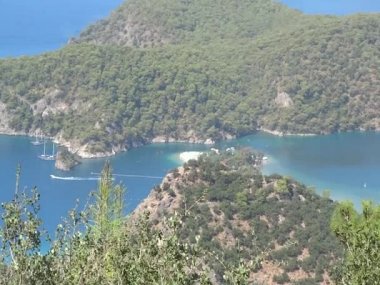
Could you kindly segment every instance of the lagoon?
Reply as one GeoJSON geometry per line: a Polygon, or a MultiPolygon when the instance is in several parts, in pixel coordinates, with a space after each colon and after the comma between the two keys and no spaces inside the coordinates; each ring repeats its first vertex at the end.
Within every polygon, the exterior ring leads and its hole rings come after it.
{"type": "Polygon", "coordinates": [[[330,190],[332,198],[338,200],[351,199],[358,208],[362,199],[372,199],[380,203],[380,133],[372,132],[350,132],[319,136],[289,136],[281,137],[265,134],[250,136],[237,140],[237,145],[248,145],[265,153],[269,158],[268,162],[264,165],[263,172],[267,174],[276,173],[293,177],[309,186],[315,188],[320,194],[324,190],[330,190]]]}
{"type": "MultiPolygon", "coordinates": [[[[330,188],[333,199],[353,199],[358,206],[362,199],[372,199],[380,203],[380,133],[351,133],[309,137],[278,137],[261,133],[236,140],[221,143],[215,147],[224,148],[230,146],[246,146],[255,148],[265,153],[269,158],[263,169],[264,173],[269,174],[275,172],[291,176],[320,191],[330,188]]],[[[123,2],[122,0],[72,0],[60,1],[38,0],[34,1],[16,0],[10,1],[0,0],[0,57],[27,55],[33,55],[54,50],[65,45],[70,38],[77,35],[89,24],[108,15],[111,11],[123,2]]],[[[101,171],[106,159],[85,160],[80,166],[65,174],[54,169],[54,162],[41,160],[37,158],[42,151],[42,146],[33,146],[30,142],[32,138],[7,136],[1,135],[0,140],[0,202],[9,201],[14,193],[16,168],[19,163],[22,167],[21,188],[37,186],[41,194],[41,215],[48,230],[52,231],[62,218],[75,204],[78,198],[83,205],[87,199],[89,193],[97,187],[96,173],[101,171]],[[61,177],[65,179],[55,179],[61,177]]],[[[133,210],[139,202],[147,196],[153,186],[160,183],[160,178],[169,170],[180,165],[179,154],[184,151],[208,151],[209,147],[202,145],[180,144],[155,144],[132,150],[109,158],[115,173],[120,175],[115,177],[116,182],[122,182],[127,187],[127,211],[133,210]],[[140,175],[153,177],[140,177],[140,175]]],[[[282,0],[282,2],[310,14],[330,14],[339,15],[357,12],[380,12],[379,2],[370,0],[359,1],[353,0],[340,0],[333,3],[327,0],[282,0]]]]}
{"type": "MultiPolygon", "coordinates": [[[[260,133],[234,140],[222,142],[213,147],[224,149],[231,146],[254,148],[264,153],[269,158],[262,168],[265,174],[277,173],[290,176],[314,188],[320,193],[326,189],[330,190],[332,198],[339,200],[349,199],[359,206],[362,199],[371,199],[380,203],[380,133],[369,132],[367,133],[354,132],[348,133],[306,137],[295,136],[281,137],[260,133]]],[[[41,194],[41,215],[48,230],[52,231],[70,209],[74,207],[77,199],[83,204],[87,201],[89,193],[97,188],[97,176],[107,159],[88,159],[73,170],[67,173],[59,171],[54,168],[54,162],[41,160],[37,157],[42,151],[43,146],[35,146],[31,144],[32,138],[0,135],[0,175],[1,179],[0,202],[9,201],[12,197],[15,187],[15,176],[17,165],[21,165],[22,171],[20,186],[25,189],[37,186],[41,194]]],[[[160,183],[162,178],[169,170],[181,165],[179,157],[180,153],[186,151],[209,151],[211,146],[181,143],[147,145],[109,158],[115,175],[115,182],[123,184],[127,189],[126,199],[128,212],[134,209],[149,193],[153,186],[160,183]]]]}
{"type": "MultiPolygon", "coordinates": [[[[20,184],[21,188],[30,188],[37,186],[41,196],[41,215],[46,224],[47,230],[54,230],[56,224],[60,222],[60,218],[66,216],[67,211],[74,207],[78,198],[82,206],[88,199],[90,191],[96,190],[98,175],[92,173],[100,173],[107,159],[107,158],[86,160],[72,171],[66,172],[57,171],[54,167],[54,161],[47,161],[37,158],[43,152],[43,145],[35,146],[31,144],[32,138],[0,135],[0,176],[1,180],[0,197],[0,202],[9,201],[12,197],[15,187],[15,177],[17,166],[21,165],[21,175],[20,184]],[[54,179],[50,176],[62,178],[54,179]]],[[[152,187],[161,182],[161,178],[171,169],[179,165],[179,160],[176,159],[176,154],[191,149],[198,148],[194,145],[177,144],[173,145],[160,144],[134,149],[116,156],[108,158],[112,166],[114,174],[118,174],[115,178],[115,183],[122,183],[127,189],[127,211],[134,209],[138,203],[148,195],[152,187]],[[139,177],[143,175],[152,177],[139,177]]],[[[51,153],[51,144],[47,144],[47,153],[51,153]]]]}

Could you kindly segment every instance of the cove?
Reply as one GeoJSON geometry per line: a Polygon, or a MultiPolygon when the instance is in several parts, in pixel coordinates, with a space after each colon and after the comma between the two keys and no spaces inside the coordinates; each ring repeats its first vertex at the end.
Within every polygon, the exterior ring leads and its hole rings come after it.
{"type": "MultiPolygon", "coordinates": [[[[234,140],[222,142],[214,146],[223,149],[230,146],[254,148],[264,153],[269,158],[262,169],[265,174],[277,173],[290,176],[315,189],[320,193],[325,189],[330,189],[332,199],[338,200],[349,199],[359,206],[362,199],[371,199],[380,203],[380,133],[371,132],[367,133],[354,132],[321,136],[303,137],[297,136],[281,137],[260,133],[234,140]]],[[[55,169],[53,161],[44,161],[38,158],[42,151],[43,146],[35,146],[31,144],[32,138],[0,135],[0,175],[1,179],[0,202],[10,201],[14,192],[15,186],[16,167],[20,163],[22,170],[20,184],[21,188],[30,188],[36,186],[41,194],[41,216],[45,223],[45,227],[52,232],[60,221],[75,204],[78,198],[81,206],[87,201],[89,193],[97,188],[97,176],[107,159],[95,159],[83,160],[83,163],[70,172],[62,172],[55,169]]],[[[131,150],[113,157],[108,158],[112,166],[116,183],[122,183],[127,189],[126,198],[127,212],[132,211],[149,193],[153,186],[160,183],[162,178],[169,170],[181,165],[179,154],[185,151],[209,151],[211,146],[181,143],[153,144],[131,150]]],[[[51,144],[47,144],[47,152],[50,152],[51,144]]]]}
{"type": "MultiPolygon", "coordinates": [[[[177,154],[189,150],[207,150],[208,148],[197,145],[185,144],[156,144],[134,149],[116,156],[107,158],[83,160],[81,164],[71,171],[67,172],[58,171],[54,167],[54,161],[39,160],[38,156],[43,153],[43,145],[36,146],[32,145],[33,138],[22,136],[12,136],[0,135],[0,176],[1,180],[0,193],[0,202],[8,201],[12,199],[15,189],[16,173],[17,165],[21,166],[20,188],[31,188],[36,186],[41,194],[41,216],[47,229],[52,233],[61,219],[66,216],[68,211],[74,207],[78,198],[81,207],[87,202],[89,193],[97,188],[99,173],[108,159],[111,163],[116,183],[122,183],[127,188],[126,199],[127,212],[133,210],[139,202],[145,198],[153,187],[161,182],[162,177],[170,170],[178,166],[177,154]]],[[[52,145],[50,141],[46,146],[46,153],[50,154],[52,150],[52,145]]]]}
{"type": "Polygon", "coordinates": [[[245,137],[235,141],[238,146],[250,146],[263,152],[270,158],[264,166],[262,171],[266,174],[277,173],[290,176],[315,189],[320,193],[324,190],[330,190],[332,198],[336,200],[350,199],[359,208],[362,200],[371,199],[380,203],[380,133],[372,132],[351,132],[321,136],[290,136],[280,137],[267,134],[261,134],[245,137]]]}

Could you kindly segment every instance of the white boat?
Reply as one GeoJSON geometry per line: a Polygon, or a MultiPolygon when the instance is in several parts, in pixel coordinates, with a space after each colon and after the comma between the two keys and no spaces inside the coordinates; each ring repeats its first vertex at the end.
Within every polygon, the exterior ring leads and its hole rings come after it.
{"type": "Polygon", "coordinates": [[[33,145],[40,145],[44,143],[42,141],[38,139],[38,136],[36,132],[35,136],[35,140],[31,142],[33,145]]]}
{"type": "Polygon", "coordinates": [[[39,158],[43,160],[55,160],[56,156],[54,152],[55,152],[54,148],[55,144],[53,142],[53,150],[51,155],[46,154],[46,141],[44,141],[44,150],[42,155],[39,155],[39,158]]]}
{"type": "Polygon", "coordinates": [[[43,143],[44,145],[43,152],[44,153],[38,156],[40,159],[47,160],[47,157],[50,156],[46,154],[46,142],[45,139],[43,143]]]}

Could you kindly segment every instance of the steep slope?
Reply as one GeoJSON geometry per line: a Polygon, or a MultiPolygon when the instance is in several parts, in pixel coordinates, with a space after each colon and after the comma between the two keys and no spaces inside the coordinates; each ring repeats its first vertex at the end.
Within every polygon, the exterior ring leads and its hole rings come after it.
{"type": "Polygon", "coordinates": [[[359,129],[380,129],[379,113],[376,111],[380,106],[379,94],[380,78],[380,15],[364,16],[360,15],[338,19],[332,22],[328,21],[316,23],[312,20],[310,24],[296,30],[262,39],[254,44],[258,48],[253,59],[248,60],[252,65],[249,71],[253,82],[252,93],[257,94],[256,100],[261,103],[260,108],[264,116],[258,116],[259,124],[269,129],[293,133],[323,133],[359,129]],[[287,105],[282,101],[281,95],[287,99],[287,105]]]}
{"type": "Polygon", "coordinates": [[[108,18],[93,25],[81,33],[80,37],[75,41],[82,42],[89,42],[99,44],[114,44],[126,46],[141,47],[161,46],[168,43],[195,42],[204,43],[215,39],[238,38],[252,38],[274,28],[281,29],[293,24],[302,18],[301,14],[278,3],[266,0],[181,0],[130,0],[125,3],[108,18]]]}
{"type": "Polygon", "coordinates": [[[129,1],[104,22],[96,24],[85,32],[77,41],[89,43],[72,44],[56,52],[34,57],[0,61],[0,133],[34,133],[37,129],[68,146],[70,151],[86,157],[109,155],[136,146],[154,141],[180,141],[203,142],[244,135],[262,129],[287,133],[325,133],[350,130],[380,130],[379,100],[380,72],[380,18],[378,14],[343,17],[324,17],[306,16],[268,0],[248,1],[197,0],[193,1],[154,0],[148,1],[129,1]],[[127,34],[119,33],[130,19],[138,26],[127,34]],[[150,27],[158,28],[157,32],[140,35],[150,27]],[[196,21],[192,29],[188,28],[189,21],[196,21]],[[136,37],[138,42],[131,44],[131,39],[136,37]]]}
{"type": "Polygon", "coordinates": [[[135,212],[137,216],[144,212],[149,212],[153,224],[159,227],[163,218],[172,215],[175,211],[184,216],[182,238],[191,242],[199,239],[201,246],[204,250],[207,263],[216,275],[215,284],[222,284],[221,274],[227,264],[239,264],[241,257],[247,265],[250,260],[260,260],[260,266],[252,271],[250,275],[251,281],[260,284],[329,284],[334,265],[342,253],[341,247],[330,231],[329,224],[334,205],[330,199],[318,196],[311,190],[291,179],[279,176],[263,176],[257,167],[260,162],[260,155],[244,150],[233,153],[226,153],[203,156],[197,161],[191,161],[182,168],[175,170],[165,178],[161,185],[156,187],[135,212]],[[209,256],[206,252],[213,252],[209,256]]]}

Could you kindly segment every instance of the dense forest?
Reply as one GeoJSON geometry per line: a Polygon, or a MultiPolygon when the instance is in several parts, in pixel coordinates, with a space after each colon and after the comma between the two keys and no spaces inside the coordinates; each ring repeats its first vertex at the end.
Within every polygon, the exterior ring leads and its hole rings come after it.
{"type": "Polygon", "coordinates": [[[125,217],[124,204],[125,189],[120,185],[114,184],[110,165],[106,164],[102,172],[97,191],[91,195],[84,209],[73,208],[57,227],[55,235],[49,236],[39,215],[39,194],[37,189],[26,189],[19,186],[20,171],[18,169],[14,198],[1,204],[0,243],[0,284],[14,285],[103,284],[117,285],[128,284],[199,284],[203,285],[231,284],[235,285],[256,284],[359,284],[368,285],[379,284],[379,222],[380,208],[368,202],[363,204],[363,214],[358,214],[351,203],[345,202],[339,205],[329,199],[328,195],[319,196],[303,185],[289,178],[275,175],[263,176],[259,170],[261,155],[247,150],[204,155],[197,160],[190,161],[183,166],[170,172],[161,183],[154,188],[149,196],[131,215],[125,217]]]}
{"type": "Polygon", "coordinates": [[[90,27],[63,49],[38,56],[0,60],[0,132],[33,133],[38,130],[68,146],[70,151],[83,156],[94,154],[110,154],[149,142],[155,139],[200,142],[240,136],[263,129],[285,133],[328,133],[337,131],[379,129],[380,125],[378,96],[380,56],[380,18],[378,14],[342,17],[320,16],[308,16],[269,0],[220,1],[213,0],[179,1],[169,0],[130,1],[124,4],[108,18],[90,27]]]}
{"type": "Polygon", "coordinates": [[[243,150],[236,153],[229,152],[218,155],[205,155],[184,165],[184,167],[169,174],[160,186],[155,188],[148,198],[138,207],[137,212],[150,211],[152,223],[159,227],[160,221],[176,212],[183,216],[183,227],[180,231],[181,238],[192,243],[198,242],[200,247],[206,252],[214,252],[206,259],[218,282],[222,284],[224,266],[233,267],[243,261],[247,265],[253,256],[261,261],[258,267],[252,268],[250,275],[251,281],[267,284],[318,284],[322,282],[329,282],[339,274],[333,264],[337,264],[342,256],[343,249],[329,227],[330,218],[335,205],[327,195],[321,197],[303,185],[289,178],[275,175],[263,176],[257,166],[260,162],[260,156],[247,150],[243,150]],[[215,262],[215,255],[222,259],[222,263],[215,262]]]}
{"type": "MultiPolygon", "coordinates": [[[[0,133],[41,133],[54,138],[81,156],[108,155],[154,141],[177,141],[206,142],[241,136],[263,129],[283,133],[328,133],[340,131],[380,129],[380,102],[378,98],[380,82],[380,14],[374,14],[339,17],[306,15],[270,0],[129,0],[107,18],[89,27],[62,49],[37,56],[0,60],[0,133]]],[[[380,284],[380,207],[364,201],[362,213],[357,213],[351,202],[339,204],[331,200],[327,192],[322,195],[290,178],[277,175],[265,176],[260,171],[261,155],[248,149],[204,155],[169,173],[132,215],[124,217],[124,187],[113,184],[110,166],[104,168],[97,192],[90,197],[85,209],[73,208],[58,227],[54,237],[43,231],[43,222],[39,217],[39,194],[37,189],[20,189],[18,170],[14,199],[1,205],[0,240],[0,284],[20,285],[57,284],[237,284],[380,284]]],[[[77,157],[66,152],[60,153],[60,161],[75,165],[77,157]]]]}

